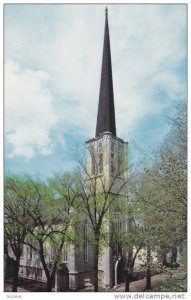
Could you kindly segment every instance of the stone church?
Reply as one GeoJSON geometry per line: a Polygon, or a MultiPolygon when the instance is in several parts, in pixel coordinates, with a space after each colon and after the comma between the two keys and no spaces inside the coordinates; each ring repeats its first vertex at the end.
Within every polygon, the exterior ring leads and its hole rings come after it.
{"type": "MultiPolygon", "coordinates": [[[[117,137],[116,129],[115,112],[113,87],[112,70],[109,32],[108,19],[108,11],[106,7],[105,14],[105,25],[103,51],[101,78],[99,96],[99,101],[95,137],[86,141],[87,151],[87,170],[90,176],[98,178],[109,185],[111,181],[112,175],[115,169],[120,168],[120,162],[127,168],[127,149],[128,143],[117,137]]],[[[63,264],[65,270],[61,276],[57,276],[55,280],[55,291],[63,291],[67,289],[74,290],[93,284],[93,261],[91,245],[85,242],[84,253],[80,253],[74,246],[70,246],[70,250],[68,254],[64,255],[63,264]]],[[[114,256],[110,247],[105,249],[99,262],[100,284],[106,288],[118,284],[121,279],[122,268],[120,260],[114,256]]],[[[26,248],[21,258],[19,276],[40,281],[46,281],[46,277],[43,269],[39,264],[34,252],[30,248],[26,248]]],[[[127,179],[127,171],[123,171],[118,181],[122,182],[127,179]]],[[[50,248],[49,255],[50,262],[54,254],[50,248]]],[[[84,234],[88,235],[88,224],[84,234]]],[[[115,185],[112,191],[115,194],[115,185]]]]}

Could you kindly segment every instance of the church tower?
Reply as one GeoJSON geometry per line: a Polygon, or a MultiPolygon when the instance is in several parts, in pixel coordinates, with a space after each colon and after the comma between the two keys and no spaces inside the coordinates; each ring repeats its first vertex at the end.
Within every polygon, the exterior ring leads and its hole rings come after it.
{"type": "Polygon", "coordinates": [[[121,179],[127,179],[127,148],[128,142],[124,142],[121,138],[117,137],[116,130],[115,114],[114,95],[113,89],[112,68],[111,58],[110,41],[109,35],[108,14],[108,10],[106,7],[105,14],[105,27],[104,38],[103,53],[102,62],[101,77],[97,118],[95,137],[91,139],[86,142],[87,148],[87,172],[91,177],[96,176],[102,177],[105,184],[110,185],[113,176],[117,173],[121,179]]]}
{"type": "MultiPolygon", "coordinates": [[[[118,187],[123,185],[123,182],[127,180],[127,148],[128,142],[123,141],[121,138],[117,137],[115,115],[114,95],[113,88],[112,68],[109,31],[108,18],[108,11],[106,7],[105,14],[105,24],[104,39],[100,87],[99,96],[99,101],[95,137],[86,142],[87,150],[87,173],[89,178],[97,180],[97,188],[101,191],[102,187],[110,189],[112,185],[111,193],[125,196],[122,189],[119,191],[118,187]]],[[[115,263],[110,247],[107,248],[100,261],[100,270],[104,274],[102,282],[104,286],[112,286],[116,281],[114,277],[116,278],[115,269],[115,263]]],[[[116,198],[115,207],[117,207],[117,196],[116,198]]]]}

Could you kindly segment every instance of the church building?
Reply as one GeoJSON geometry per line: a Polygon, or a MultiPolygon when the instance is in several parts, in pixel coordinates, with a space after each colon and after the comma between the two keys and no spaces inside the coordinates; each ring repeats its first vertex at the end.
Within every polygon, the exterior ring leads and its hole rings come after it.
{"type": "MultiPolygon", "coordinates": [[[[99,99],[95,137],[86,141],[87,153],[87,172],[90,178],[96,178],[106,186],[110,186],[117,170],[120,175],[117,179],[117,183],[113,184],[111,193],[115,194],[118,186],[122,186],[124,181],[127,180],[127,149],[128,143],[117,137],[114,100],[110,43],[108,19],[108,11],[106,7],[105,14],[105,25],[103,51],[99,99]]],[[[87,283],[91,287],[93,284],[93,251],[86,241],[83,254],[78,251],[75,246],[71,245],[70,250],[64,257],[63,265],[64,269],[62,277],[58,271],[55,281],[55,291],[63,291],[68,289],[75,290],[86,287],[87,283]]],[[[103,252],[99,262],[100,285],[105,288],[118,284],[121,279],[122,267],[118,258],[113,255],[112,249],[108,246],[103,252]]],[[[19,276],[40,281],[46,281],[46,277],[44,271],[35,254],[27,246],[21,258],[20,265],[19,276]]],[[[51,260],[53,254],[50,248],[49,255],[50,264],[51,260]]],[[[127,197],[125,192],[121,189],[121,196],[127,197]]],[[[88,224],[85,232],[88,236],[88,224]]],[[[117,207],[117,202],[114,206],[117,207]]]]}
{"type": "MultiPolygon", "coordinates": [[[[117,137],[116,128],[113,83],[110,43],[108,19],[108,11],[106,7],[105,14],[105,26],[104,39],[102,63],[98,110],[95,137],[86,142],[87,148],[87,172],[90,177],[96,177],[98,187],[104,185],[105,188],[111,189],[111,193],[115,195],[116,193],[116,200],[113,209],[117,209],[117,198],[120,196],[126,197],[127,193],[122,187],[127,180],[127,150],[128,142],[123,141],[121,138],[117,137]],[[99,180],[101,181],[99,186],[99,180]]],[[[104,252],[99,263],[100,281],[102,286],[106,287],[110,287],[118,284],[121,279],[122,281],[121,275],[123,267],[121,263],[113,253],[112,249],[109,246],[104,252]]]]}

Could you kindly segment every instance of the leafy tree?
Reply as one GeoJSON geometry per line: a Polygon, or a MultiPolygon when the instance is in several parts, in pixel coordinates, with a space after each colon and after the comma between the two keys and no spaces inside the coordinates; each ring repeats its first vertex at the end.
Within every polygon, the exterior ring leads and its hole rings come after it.
{"type": "Polygon", "coordinates": [[[81,205],[81,210],[84,215],[87,216],[92,228],[92,234],[91,243],[93,244],[94,266],[94,291],[98,293],[98,268],[99,258],[102,248],[105,247],[105,242],[102,236],[108,229],[107,216],[110,210],[113,210],[119,198],[126,195],[126,189],[128,180],[125,176],[127,171],[126,166],[122,165],[122,161],[118,160],[118,166],[109,181],[107,176],[99,176],[99,170],[100,166],[95,152],[91,148],[91,155],[94,162],[94,173],[93,177],[92,174],[88,168],[84,163],[80,162],[82,170],[83,175],[78,177],[78,181],[81,189],[79,196],[79,200],[81,205]]]}
{"type": "Polygon", "coordinates": [[[19,268],[21,255],[23,250],[23,246],[28,232],[27,227],[31,227],[31,223],[28,217],[27,212],[29,204],[28,197],[28,191],[27,187],[29,179],[27,176],[21,176],[13,174],[10,174],[5,177],[4,186],[4,221],[5,243],[6,243],[5,248],[6,254],[13,262],[13,282],[12,291],[15,292],[17,291],[18,279],[19,268]],[[13,256],[13,260],[9,256],[9,251],[12,251],[13,256]]]}
{"type": "Polygon", "coordinates": [[[110,234],[105,236],[106,243],[110,246],[117,261],[121,261],[124,269],[125,281],[125,292],[129,292],[129,285],[133,278],[135,259],[136,261],[137,256],[144,245],[144,229],[139,221],[139,207],[136,205],[131,205],[126,199],[122,198],[118,202],[118,207],[110,213],[109,217],[110,231],[109,229],[110,234]]]}
{"type": "Polygon", "coordinates": [[[55,178],[51,180],[49,185],[31,180],[31,191],[32,193],[30,210],[27,211],[29,217],[33,225],[32,229],[28,228],[27,244],[37,253],[40,259],[47,278],[47,291],[52,291],[55,275],[59,264],[62,260],[63,254],[63,245],[72,238],[72,226],[76,215],[75,211],[76,195],[71,189],[71,178],[68,173],[64,176],[55,178]],[[47,247],[53,251],[53,255],[50,264],[47,254],[47,247]]]}
{"type": "MultiPolygon", "coordinates": [[[[176,265],[177,248],[182,246],[186,240],[187,214],[187,160],[186,119],[186,108],[185,103],[182,103],[177,106],[177,113],[174,118],[168,119],[172,127],[166,139],[153,156],[152,165],[146,168],[144,173],[137,177],[137,187],[134,191],[138,202],[142,204],[143,220],[144,226],[146,226],[148,233],[148,249],[159,252],[163,258],[163,263],[165,263],[167,253],[171,252],[171,263],[176,265]]],[[[148,288],[150,279],[148,275],[147,289],[148,288]]]]}
{"type": "Polygon", "coordinates": [[[187,290],[187,277],[186,270],[184,267],[180,267],[177,269],[166,269],[165,272],[167,276],[165,278],[162,282],[160,289],[159,287],[159,292],[165,291],[166,292],[186,292],[187,290]]]}
{"type": "MultiPolygon", "coordinates": [[[[12,184],[7,187],[6,195],[16,195],[14,199],[19,199],[19,206],[17,206],[16,214],[11,210],[8,218],[15,221],[14,226],[18,230],[22,230],[26,234],[20,244],[20,237],[14,236],[15,243],[18,245],[19,255],[21,255],[23,244],[30,246],[39,257],[47,279],[47,291],[52,291],[55,276],[58,266],[62,259],[63,255],[63,249],[64,243],[72,238],[72,225],[76,215],[74,208],[76,201],[76,194],[71,189],[71,179],[69,173],[61,178],[53,178],[48,185],[29,176],[26,177],[22,183],[22,188],[20,183],[16,186],[12,184]],[[51,263],[49,258],[48,253],[51,249],[53,253],[51,263]],[[21,217],[23,209],[25,218],[21,217]]],[[[8,221],[5,227],[8,232],[8,221]]]]}
{"type": "Polygon", "coordinates": [[[166,222],[173,224],[168,224],[169,228],[173,233],[171,242],[172,258],[172,263],[176,261],[177,246],[178,248],[185,242],[187,233],[187,127],[186,104],[183,102],[177,105],[177,111],[175,117],[170,119],[169,120],[171,126],[171,130],[162,146],[159,149],[156,154],[156,158],[154,167],[149,172],[156,190],[162,192],[163,195],[158,202],[158,206],[160,206],[160,210],[164,212],[164,208],[166,211],[166,222]]]}

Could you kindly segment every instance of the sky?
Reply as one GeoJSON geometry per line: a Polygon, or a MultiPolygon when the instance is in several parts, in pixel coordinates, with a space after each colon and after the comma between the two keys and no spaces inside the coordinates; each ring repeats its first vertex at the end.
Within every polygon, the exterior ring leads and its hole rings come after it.
{"type": "MultiPolygon", "coordinates": [[[[85,150],[85,141],[95,136],[101,68],[105,15],[105,5],[91,4],[78,5],[70,4],[4,4],[4,147],[5,172],[27,173],[34,174],[47,178],[57,172],[63,172],[75,169],[77,159],[85,150]]],[[[132,160],[137,158],[136,147],[149,151],[160,144],[168,130],[166,115],[173,115],[176,102],[186,98],[187,80],[187,6],[182,4],[130,4],[110,4],[108,8],[114,91],[116,118],[117,136],[129,142],[129,150],[132,160]]]]}

